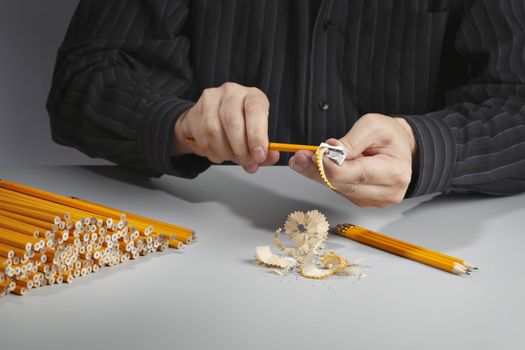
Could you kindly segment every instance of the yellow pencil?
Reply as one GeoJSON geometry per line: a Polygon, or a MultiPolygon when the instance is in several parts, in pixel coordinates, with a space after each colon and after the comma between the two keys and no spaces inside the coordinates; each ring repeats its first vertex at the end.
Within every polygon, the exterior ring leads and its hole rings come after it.
{"type": "Polygon", "coordinates": [[[156,230],[166,231],[170,231],[181,237],[185,242],[194,236],[194,231],[187,228],[175,225],[144,217],[134,214],[121,211],[105,206],[76,198],[71,198],[25,186],[4,180],[0,180],[0,187],[11,191],[12,195],[17,196],[13,192],[20,194],[24,197],[28,196],[35,197],[41,203],[42,200],[50,202],[48,205],[56,208],[69,207],[69,212],[75,212],[77,215],[81,213],[88,213],[106,216],[117,220],[127,216],[130,226],[137,226],[154,225],[156,230]]]}
{"type": "Polygon", "coordinates": [[[339,235],[349,238],[368,245],[418,262],[450,272],[461,275],[465,274],[469,274],[470,267],[474,265],[468,263],[463,260],[408,243],[355,225],[346,224],[336,226],[335,232],[339,235]]]}
{"type": "MultiPolygon", "coordinates": [[[[284,143],[280,143],[270,142],[269,145],[268,149],[277,151],[284,152],[294,153],[300,150],[307,150],[315,153],[318,148],[318,146],[308,145],[292,144],[284,143]]],[[[196,140],[193,138],[186,138],[186,142],[190,143],[191,144],[196,144],[196,140]]]]}
{"type": "Polygon", "coordinates": [[[154,220],[82,200],[67,197],[6,181],[0,179],[0,283],[0,296],[10,293],[25,295],[30,289],[56,283],[71,283],[74,278],[98,271],[105,266],[113,266],[169,247],[180,249],[184,243],[189,243],[194,237],[194,230],[154,220]]]}

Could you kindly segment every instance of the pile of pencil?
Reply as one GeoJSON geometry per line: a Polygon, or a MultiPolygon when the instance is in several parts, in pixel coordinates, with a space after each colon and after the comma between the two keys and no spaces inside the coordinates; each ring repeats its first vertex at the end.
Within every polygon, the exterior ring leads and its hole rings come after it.
{"type": "Polygon", "coordinates": [[[10,293],[24,295],[31,289],[53,284],[70,283],[76,278],[91,273],[98,272],[101,268],[115,265],[168,248],[180,249],[183,245],[191,242],[196,237],[191,229],[162,222],[72,197],[67,197],[6,181],[0,179],[0,297],[10,293]]]}
{"type": "Polygon", "coordinates": [[[362,227],[350,224],[342,224],[336,226],[334,233],[342,236],[379,249],[446,271],[459,275],[470,275],[472,270],[477,270],[478,268],[472,264],[462,259],[454,257],[438,252],[373,231],[366,229],[362,227]]]}

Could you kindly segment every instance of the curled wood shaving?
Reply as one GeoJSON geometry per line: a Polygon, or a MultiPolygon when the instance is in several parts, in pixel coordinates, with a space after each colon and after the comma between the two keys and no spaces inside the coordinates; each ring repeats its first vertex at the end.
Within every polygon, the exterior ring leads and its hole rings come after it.
{"type": "Polygon", "coordinates": [[[334,271],[332,270],[326,270],[317,268],[316,266],[311,264],[307,265],[300,264],[300,274],[304,277],[312,279],[323,279],[328,277],[334,275],[334,271]]]}
{"type": "Polygon", "coordinates": [[[277,274],[281,276],[286,276],[290,273],[290,269],[284,269],[274,268],[273,271],[277,274]]]}
{"type": "Polygon", "coordinates": [[[286,234],[290,241],[296,245],[296,246],[300,246],[306,242],[308,237],[309,230],[305,225],[307,217],[305,213],[300,211],[297,211],[290,213],[284,225],[284,229],[286,234]]]}
{"type": "Polygon", "coordinates": [[[324,268],[333,269],[335,274],[345,269],[349,266],[349,264],[348,260],[344,258],[339,256],[332,252],[328,252],[328,253],[324,255],[321,259],[324,268]]]}
{"type": "Polygon", "coordinates": [[[314,253],[310,252],[304,256],[299,258],[299,271],[302,276],[307,278],[316,279],[321,279],[326,278],[332,275],[337,271],[335,265],[327,267],[326,265],[316,263],[316,257],[314,253]]]}
{"type": "Polygon", "coordinates": [[[280,236],[282,229],[278,229],[274,236],[274,242],[277,248],[282,252],[287,255],[296,257],[300,255],[303,255],[310,251],[317,242],[320,241],[320,247],[324,249],[324,242],[328,236],[329,225],[325,216],[317,210],[311,210],[305,213],[300,211],[291,212],[288,217],[284,225],[284,231],[287,237],[296,247],[286,247],[281,243],[280,236]]]}
{"type": "Polygon", "coordinates": [[[289,256],[296,257],[301,255],[304,254],[311,249],[309,242],[305,240],[305,242],[299,246],[293,247],[285,247],[282,243],[280,239],[280,235],[282,231],[282,229],[278,228],[280,229],[277,229],[274,235],[274,243],[275,245],[280,251],[289,256]]]}
{"type": "Polygon", "coordinates": [[[328,236],[329,224],[325,216],[317,210],[311,210],[305,213],[298,211],[290,213],[284,225],[285,232],[290,240],[295,241],[291,238],[301,234],[302,234],[306,240],[313,238],[326,240],[328,236]]]}
{"type": "Polygon", "coordinates": [[[336,190],[336,188],[330,181],[326,175],[324,168],[324,164],[323,161],[324,155],[328,150],[328,148],[319,146],[315,154],[316,160],[316,164],[321,177],[327,186],[331,188],[332,190],[336,190]]]}
{"type": "Polygon", "coordinates": [[[298,264],[295,259],[288,257],[282,257],[275,254],[271,251],[269,246],[258,246],[256,248],[255,259],[259,262],[269,266],[278,268],[283,269],[289,269],[298,264]]]}
{"type": "Polygon", "coordinates": [[[350,266],[357,265],[359,262],[350,262],[346,259],[337,255],[332,252],[324,252],[324,245],[328,235],[329,226],[328,222],[323,214],[316,210],[311,210],[305,213],[298,211],[290,213],[286,221],[284,227],[284,233],[293,246],[284,246],[280,237],[283,232],[281,228],[277,229],[273,237],[275,246],[285,255],[281,256],[275,254],[271,251],[269,246],[257,246],[255,257],[257,261],[267,266],[272,267],[274,272],[282,276],[288,275],[290,271],[295,270],[305,278],[320,279],[325,278],[335,274],[361,277],[363,274],[355,269],[351,272],[346,270],[350,266]]]}

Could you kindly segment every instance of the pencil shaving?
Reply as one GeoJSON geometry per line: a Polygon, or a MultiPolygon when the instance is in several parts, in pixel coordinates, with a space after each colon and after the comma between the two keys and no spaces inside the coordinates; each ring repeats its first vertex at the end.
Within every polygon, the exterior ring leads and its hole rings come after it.
{"type": "Polygon", "coordinates": [[[337,273],[345,269],[349,266],[349,262],[346,259],[339,256],[332,252],[329,252],[321,258],[322,263],[324,268],[331,269],[333,269],[334,273],[337,273]]]}
{"type": "Polygon", "coordinates": [[[326,240],[328,236],[329,224],[325,216],[317,210],[311,210],[305,213],[298,211],[291,213],[284,224],[285,232],[293,242],[291,237],[303,234],[305,238],[310,239],[314,238],[319,239],[326,240]]]}
{"type": "Polygon", "coordinates": [[[289,275],[290,271],[290,269],[281,269],[275,268],[273,269],[272,269],[275,273],[281,276],[285,276],[289,275]]]}
{"type": "Polygon", "coordinates": [[[336,188],[330,181],[326,175],[324,168],[324,164],[323,162],[325,153],[328,151],[328,148],[320,146],[315,153],[316,163],[319,173],[321,177],[325,184],[333,190],[336,190],[336,188]]]}
{"type": "Polygon", "coordinates": [[[288,269],[294,267],[297,263],[295,259],[288,257],[282,257],[277,255],[272,252],[269,246],[257,246],[256,249],[255,257],[257,261],[266,265],[283,269],[288,269]]]}
{"type": "Polygon", "coordinates": [[[260,246],[256,247],[255,259],[262,264],[272,268],[273,272],[284,277],[294,271],[306,278],[321,279],[334,275],[362,277],[363,273],[356,268],[360,261],[358,260],[351,262],[344,258],[337,255],[333,252],[324,252],[325,243],[328,237],[329,224],[325,216],[317,210],[311,210],[307,212],[296,211],[289,214],[283,228],[278,228],[273,237],[275,247],[285,256],[280,256],[272,252],[269,246],[260,246]],[[280,239],[283,233],[290,242],[292,246],[285,246],[280,239]],[[352,265],[352,270],[346,270],[352,265]]]}
{"type": "Polygon", "coordinates": [[[324,256],[320,256],[314,253],[313,249],[312,251],[299,258],[299,271],[302,276],[307,278],[316,279],[321,279],[326,278],[334,274],[339,266],[334,264],[335,265],[328,265],[322,263],[324,256]]]}
{"type": "Polygon", "coordinates": [[[300,245],[296,243],[296,247],[287,247],[283,245],[280,239],[280,235],[282,231],[282,229],[280,228],[276,230],[276,231],[273,238],[275,246],[283,253],[286,255],[296,257],[302,254],[300,253],[308,250],[308,242],[304,242],[300,245]]]}

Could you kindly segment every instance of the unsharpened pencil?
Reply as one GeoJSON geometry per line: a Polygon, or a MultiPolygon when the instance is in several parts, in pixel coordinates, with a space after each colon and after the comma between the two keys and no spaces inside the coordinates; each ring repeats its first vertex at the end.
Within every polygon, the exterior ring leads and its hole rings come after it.
{"type": "Polygon", "coordinates": [[[188,228],[154,220],[120,210],[75,198],[67,197],[0,179],[0,296],[11,293],[25,295],[32,289],[59,283],[71,283],[75,278],[99,271],[104,267],[110,267],[169,247],[179,249],[183,244],[191,242],[194,237],[194,231],[188,228]]]}
{"type": "Polygon", "coordinates": [[[460,275],[468,275],[472,269],[478,269],[475,266],[463,260],[410,243],[369,230],[362,227],[350,224],[343,224],[337,226],[334,231],[337,234],[385,251],[426,264],[427,265],[460,275]]]}

